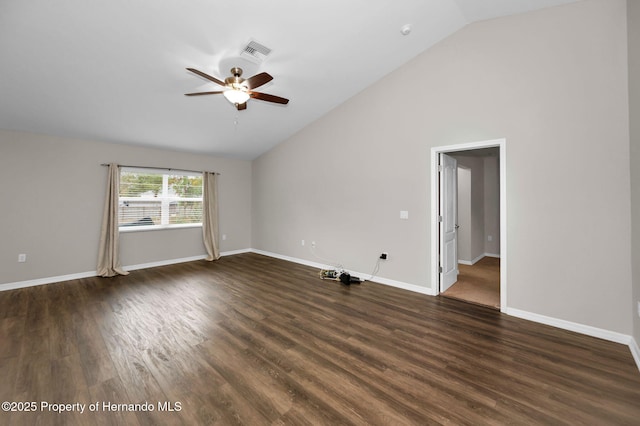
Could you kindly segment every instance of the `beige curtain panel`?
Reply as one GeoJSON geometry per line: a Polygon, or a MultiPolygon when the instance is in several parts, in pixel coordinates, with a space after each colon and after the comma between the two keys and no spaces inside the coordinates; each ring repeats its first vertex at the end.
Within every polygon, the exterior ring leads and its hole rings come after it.
{"type": "Polygon", "coordinates": [[[220,255],[217,238],[218,236],[218,216],[217,177],[216,173],[203,172],[203,192],[203,239],[207,254],[206,260],[211,261],[219,259],[220,255]]]}
{"type": "Polygon", "coordinates": [[[117,275],[127,275],[128,273],[121,268],[119,257],[119,235],[118,212],[119,176],[119,169],[116,163],[109,164],[108,179],[101,232],[97,271],[98,276],[107,277],[111,277],[117,275]]]}

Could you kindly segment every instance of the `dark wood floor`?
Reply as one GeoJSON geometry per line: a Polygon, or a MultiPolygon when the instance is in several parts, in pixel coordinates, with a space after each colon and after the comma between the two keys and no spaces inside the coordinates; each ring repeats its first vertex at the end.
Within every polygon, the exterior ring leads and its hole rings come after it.
{"type": "Polygon", "coordinates": [[[522,425],[541,424],[640,424],[640,374],[627,347],[503,315],[497,311],[445,298],[431,297],[369,282],[348,287],[318,278],[318,270],[254,254],[225,257],[217,262],[196,262],[136,271],[125,277],[84,279],[0,293],[0,401],[37,402],[36,412],[0,412],[0,425],[77,424],[236,424],[259,425],[298,424],[517,424],[522,425]],[[41,411],[41,403],[99,403],[97,412],[59,414],[41,411]],[[146,402],[154,406],[154,411],[106,411],[104,404],[130,404],[146,402]],[[177,411],[159,411],[165,403],[177,411]]]}

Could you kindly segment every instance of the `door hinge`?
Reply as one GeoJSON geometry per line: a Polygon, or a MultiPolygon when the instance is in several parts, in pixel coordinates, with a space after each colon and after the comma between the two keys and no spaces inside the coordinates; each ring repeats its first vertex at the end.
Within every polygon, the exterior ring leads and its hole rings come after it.
{"type": "Polygon", "coordinates": [[[438,172],[442,172],[442,165],[438,165],[438,172]]]}
{"type": "Polygon", "coordinates": [[[439,273],[443,273],[443,269],[442,266],[439,266],[439,273]]]}
{"type": "Polygon", "coordinates": [[[443,220],[443,216],[439,215],[438,218],[438,222],[442,222],[443,220]]]}

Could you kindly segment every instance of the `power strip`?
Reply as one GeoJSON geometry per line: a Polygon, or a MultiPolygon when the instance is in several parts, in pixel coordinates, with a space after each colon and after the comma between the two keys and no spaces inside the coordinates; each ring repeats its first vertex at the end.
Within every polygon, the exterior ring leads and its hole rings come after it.
{"type": "Polygon", "coordinates": [[[320,278],[322,279],[335,280],[339,280],[339,272],[336,270],[328,270],[322,269],[320,272],[320,278]]]}

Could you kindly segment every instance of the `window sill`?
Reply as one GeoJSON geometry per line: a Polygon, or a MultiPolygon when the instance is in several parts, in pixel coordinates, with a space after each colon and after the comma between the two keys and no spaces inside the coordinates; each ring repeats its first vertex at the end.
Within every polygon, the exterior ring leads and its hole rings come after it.
{"type": "Polygon", "coordinates": [[[202,228],[201,222],[196,224],[187,224],[165,225],[137,226],[125,226],[119,227],[119,232],[122,233],[141,232],[152,231],[171,230],[191,228],[202,228]]]}

